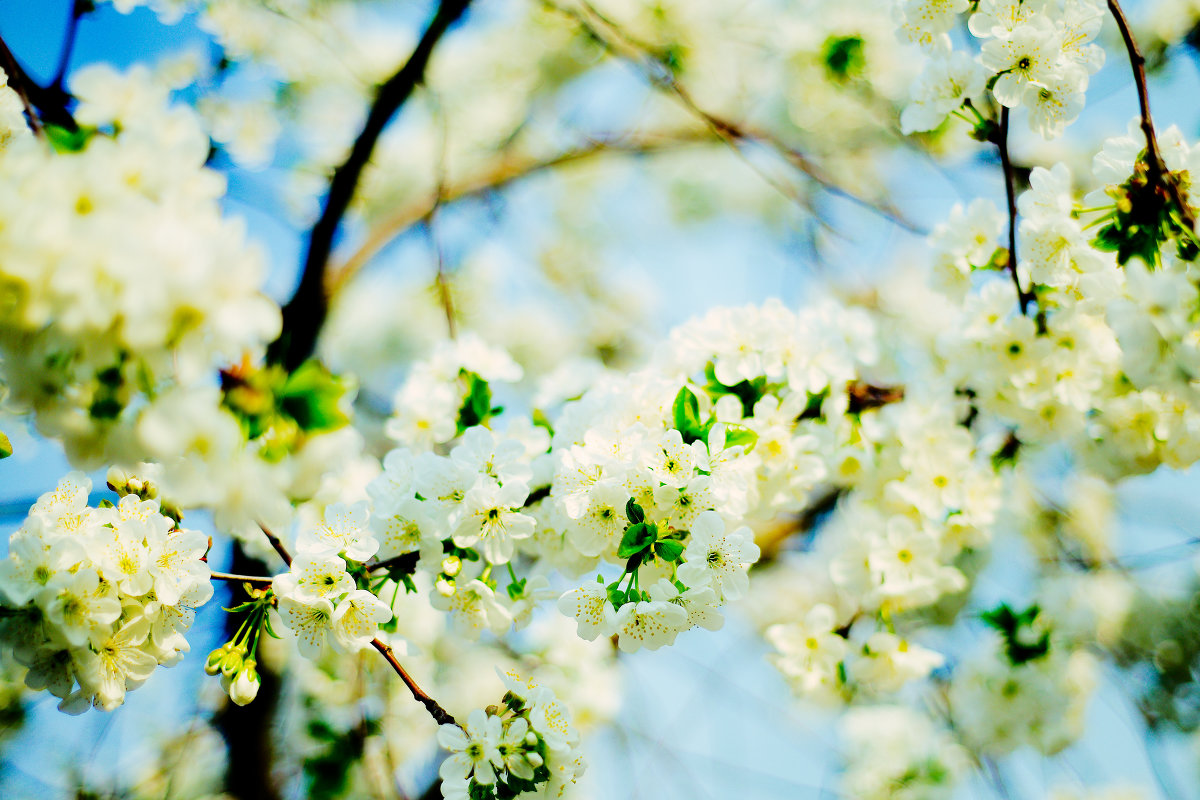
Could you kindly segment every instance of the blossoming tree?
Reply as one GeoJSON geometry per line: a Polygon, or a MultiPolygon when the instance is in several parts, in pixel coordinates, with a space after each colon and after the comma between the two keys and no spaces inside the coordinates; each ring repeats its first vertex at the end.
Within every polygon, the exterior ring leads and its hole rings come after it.
{"type": "MultiPolygon", "coordinates": [[[[182,671],[205,672],[223,698],[165,747],[191,753],[220,732],[223,769],[196,777],[167,756],[121,796],[424,796],[478,800],[593,795],[588,738],[615,717],[615,681],[631,654],[714,638],[729,616],[761,633],[761,647],[806,714],[838,712],[840,793],[854,798],[1012,797],[1012,775],[1035,754],[1044,773],[1085,735],[1094,694],[1114,690],[1133,707],[1157,783],[1113,788],[1084,775],[1026,784],[1059,798],[1186,797],[1200,784],[1160,758],[1200,724],[1197,580],[1159,580],[1119,514],[1131,487],[1185,472],[1200,456],[1200,249],[1191,173],[1200,170],[1200,146],[1151,113],[1149,66],[1167,70],[1200,41],[1200,6],[1184,0],[1141,2],[1128,13],[1117,0],[750,0],[440,0],[429,5],[357,0],[73,0],[57,72],[39,79],[0,17],[0,368],[11,425],[57,443],[73,469],[24,508],[0,567],[0,654],[8,716],[48,694],[69,714],[120,712],[129,692],[182,671]],[[797,264],[844,265],[883,229],[898,243],[866,288],[817,269],[802,297],[700,307],[657,305],[624,267],[645,243],[607,223],[633,195],[655,197],[658,224],[683,231],[753,222],[751,236],[790,244],[797,264]],[[199,28],[211,52],[145,53],[127,70],[71,57],[97,18],[155,12],[158,25],[199,28]],[[266,288],[281,259],[269,256],[233,201],[258,202],[305,230],[298,278],[279,303],[266,288]],[[962,198],[925,231],[912,165],[949,174],[962,198]],[[1084,109],[1100,75],[1132,87],[1117,127],[1084,109]],[[189,630],[204,605],[226,632],[211,653],[190,653],[189,630]],[[424,271],[406,284],[391,274],[404,263],[424,271]]],[[[757,268],[713,255],[674,290],[709,281],[729,297],[757,268]]],[[[1192,560],[1193,537],[1161,553],[1165,562],[1192,560]]]]}

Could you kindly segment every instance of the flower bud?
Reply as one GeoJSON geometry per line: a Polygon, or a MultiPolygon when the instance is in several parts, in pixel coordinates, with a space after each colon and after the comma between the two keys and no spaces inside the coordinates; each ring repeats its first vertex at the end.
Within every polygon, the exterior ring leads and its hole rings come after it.
{"type": "Polygon", "coordinates": [[[455,591],[455,587],[452,582],[443,578],[439,578],[435,584],[435,590],[444,597],[450,597],[454,595],[455,591]]]}
{"type": "Polygon", "coordinates": [[[544,761],[538,753],[534,751],[525,752],[525,757],[532,767],[536,769],[543,765],[544,761]]]}
{"type": "Polygon", "coordinates": [[[221,671],[221,665],[230,648],[230,643],[226,644],[212,651],[208,656],[205,663],[204,671],[211,676],[216,674],[221,671]]]}
{"type": "Polygon", "coordinates": [[[260,686],[260,679],[256,670],[256,661],[248,658],[244,663],[244,667],[230,684],[228,688],[230,699],[239,706],[244,706],[251,702],[256,696],[260,686]]]}
{"type": "Polygon", "coordinates": [[[231,646],[220,662],[220,671],[227,677],[232,678],[242,669],[243,661],[246,650],[244,645],[231,646]]]}
{"type": "Polygon", "coordinates": [[[449,577],[454,577],[458,575],[461,570],[461,559],[455,555],[450,555],[443,559],[442,565],[442,573],[449,577]]]}

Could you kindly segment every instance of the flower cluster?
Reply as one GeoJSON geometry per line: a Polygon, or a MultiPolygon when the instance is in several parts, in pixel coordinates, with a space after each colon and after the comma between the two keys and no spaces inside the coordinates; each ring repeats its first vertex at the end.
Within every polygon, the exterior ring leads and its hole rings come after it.
{"type": "Polygon", "coordinates": [[[205,166],[210,144],[192,111],[168,104],[168,91],[142,66],[121,75],[107,66],[92,66],[73,75],[72,87],[79,99],[77,132],[51,128],[58,152],[33,137],[20,137],[0,152],[0,171],[5,185],[0,212],[7,222],[0,234],[0,246],[7,254],[0,277],[6,299],[0,317],[0,348],[4,353],[4,376],[14,401],[31,409],[42,432],[62,438],[75,463],[131,462],[148,455],[134,431],[142,397],[153,398],[171,383],[189,387],[209,379],[213,368],[258,351],[279,332],[279,309],[259,291],[264,265],[261,253],[247,244],[243,224],[223,216],[218,202],[224,190],[223,178],[205,166]]]}
{"type": "Polygon", "coordinates": [[[179,527],[175,520],[161,513],[158,501],[127,493],[116,506],[88,507],[89,479],[80,472],[67,475],[54,491],[40,496],[22,527],[9,538],[9,557],[0,563],[0,637],[27,671],[25,681],[31,689],[46,689],[61,699],[59,709],[78,714],[92,706],[110,711],[123,703],[127,692],[143,684],[158,665],[174,665],[190,649],[184,634],[192,624],[196,609],[214,594],[203,558],[208,548],[207,536],[179,527]]]}
{"type": "Polygon", "coordinates": [[[352,505],[334,504],[326,508],[323,521],[314,529],[305,529],[297,543],[297,551],[288,572],[275,576],[272,587],[283,623],[295,634],[300,652],[311,659],[320,656],[330,641],[335,649],[353,652],[362,649],[376,636],[379,625],[393,618],[392,608],[367,588],[360,588],[360,583],[371,585],[363,564],[379,549],[379,542],[369,529],[366,502],[352,505]],[[347,570],[348,566],[355,570],[354,576],[347,570]]]}
{"type": "Polygon", "coordinates": [[[1057,138],[1082,110],[1089,79],[1104,63],[1104,50],[1093,43],[1107,12],[1101,0],[982,0],[975,4],[964,0],[897,0],[902,35],[926,48],[930,57],[913,89],[914,99],[900,118],[905,132],[932,130],[950,114],[971,109],[979,123],[984,122],[977,109],[987,91],[1002,107],[1026,109],[1030,127],[1046,138],[1057,138]],[[970,33],[982,42],[977,56],[954,48],[949,34],[959,22],[960,15],[973,7],[968,25],[970,33]]]}
{"type": "Polygon", "coordinates": [[[501,675],[508,689],[501,705],[472,710],[464,727],[451,724],[441,725],[437,742],[451,754],[441,763],[442,795],[447,800],[506,800],[528,793],[537,793],[543,797],[559,797],[584,772],[585,764],[578,748],[579,737],[567,709],[549,688],[511,672],[501,675]]]}

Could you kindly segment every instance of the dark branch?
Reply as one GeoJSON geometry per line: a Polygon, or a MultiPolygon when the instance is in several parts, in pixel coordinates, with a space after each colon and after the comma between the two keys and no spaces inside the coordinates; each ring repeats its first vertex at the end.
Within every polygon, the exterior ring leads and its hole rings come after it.
{"type": "Polygon", "coordinates": [[[1010,109],[1001,107],[999,128],[993,143],[998,147],[1005,183],[1008,217],[1008,248],[1009,254],[1007,268],[1010,273],[1017,295],[1021,313],[1027,315],[1029,303],[1034,299],[1032,293],[1026,293],[1021,287],[1018,272],[1016,240],[1017,220],[1017,208],[1015,192],[1015,176],[1008,149],[1008,139],[1010,116],[1010,109]]]}
{"type": "Polygon", "coordinates": [[[290,567],[292,563],[292,557],[280,539],[273,532],[260,522],[259,526],[272,546],[279,555],[286,565],[290,567]]]}
{"type": "Polygon", "coordinates": [[[21,98],[33,129],[40,134],[44,123],[54,124],[73,132],[78,129],[78,125],[68,109],[68,105],[72,98],[60,88],[42,86],[32,79],[25,69],[21,66],[1,36],[0,39],[0,65],[7,74],[9,85],[21,98]]]}
{"type": "Polygon", "coordinates": [[[421,689],[409,675],[396,658],[391,647],[375,637],[371,643],[384,657],[400,677],[415,698],[424,705],[431,716],[439,725],[447,724],[456,725],[455,719],[431,697],[421,689]]]}
{"type": "Polygon", "coordinates": [[[73,0],[67,25],[59,61],[55,76],[50,85],[51,90],[62,92],[76,41],[80,19],[91,10],[93,5],[92,0],[73,0]]]}
{"type": "Polygon", "coordinates": [[[1145,64],[1145,59],[1134,38],[1127,19],[1117,0],[1108,0],[1108,7],[1120,31],[1126,47],[1134,76],[1139,101],[1140,123],[1146,142],[1146,157],[1150,180],[1162,186],[1178,209],[1184,224],[1189,231],[1195,231],[1196,221],[1191,208],[1183,198],[1177,178],[1170,173],[1161,154],[1150,110],[1145,64]]]}
{"type": "Polygon", "coordinates": [[[353,197],[360,178],[384,129],[423,80],[427,64],[435,46],[446,31],[465,11],[472,0],[441,0],[438,10],[407,62],[390,79],[380,86],[363,128],[346,160],[334,173],[322,213],[311,232],[304,267],[299,284],[292,298],[283,308],[283,324],[280,336],[270,347],[268,356],[271,361],[292,370],[313,353],[319,333],[327,315],[329,300],[325,286],[325,273],[331,254],[336,233],[353,197]]]}

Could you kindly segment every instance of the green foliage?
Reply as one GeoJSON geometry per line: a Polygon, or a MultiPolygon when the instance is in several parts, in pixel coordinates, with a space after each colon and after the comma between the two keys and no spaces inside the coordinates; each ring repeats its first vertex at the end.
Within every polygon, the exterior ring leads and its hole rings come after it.
{"type": "Polygon", "coordinates": [[[62,153],[80,152],[84,150],[91,137],[96,134],[96,130],[84,127],[79,127],[73,131],[55,124],[45,124],[43,128],[47,140],[55,152],[62,153]]]}
{"type": "Polygon", "coordinates": [[[1118,187],[1121,193],[1115,206],[1092,243],[1098,250],[1117,253],[1117,262],[1123,266],[1134,258],[1139,258],[1151,269],[1161,266],[1161,249],[1169,241],[1174,240],[1180,259],[1194,261],[1200,252],[1196,236],[1184,223],[1179,209],[1167,189],[1166,182],[1182,183],[1182,179],[1175,173],[1153,177],[1143,156],[1137,163],[1133,174],[1127,182],[1118,187]]]}
{"type": "Polygon", "coordinates": [[[822,52],[822,59],[830,75],[837,79],[844,80],[861,73],[865,66],[864,47],[863,39],[858,36],[834,36],[825,41],[822,52]]]}
{"type": "Polygon", "coordinates": [[[641,523],[636,523],[627,528],[618,549],[618,556],[622,558],[631,558],[642,553],[653,545],[658,535],[657,528],[653,524],[641,523]]]}
{"type": "Polygon", "coordinates": [[[1020,665],[1045,656],[1049,651],[1049,632],[1043,632],[1031,641],[1034,622],[1040,612],[1039,607],[1035,604],[1020,612],[1015,611],[1004,602],[994,609],[983,613],[981,617],[984,622],[1002,634],[1005,642],[1006,655],[1013,665],[1020,665]]]}
{"type": "Polygon", "coordinates": [[[333,374],[317,360],[308,360],[291,373],[277,365],[259,368],[243,365],[222,372],[223,405],[237,417],[248,439],[265,441],[264,454],[268,459],[278,459],[291,452],[303,436],[332,431],[349,424],[348,402],[355,389],[349,380],[333,374]]]}
{"type": "Polygon", "coordinates": [[[725,444],[726,448],[742,445],[747,453],[751,452],[757,444],[758,438],[758,434],[754,431],[746,426],[734,424],[726,425],[725,444]]]}
{"type": "Polygon", "coordinates": [[[673,402],[672,408],[674,428],[680,431],[685,442],[689,444],[698,440],[706,440],[707,434],[712,422],[703,423],[700,418],[699,403],[697,396],[686,386],[682,386],[673,402]]]}
{"type": "Polygon", "coordinates": [[[379,733],[380,727],[378,720],[367,718],[358,726],[347,731],[339,731],[324,720],[316,717],[307,723],[307,733],[318,745],[318,749],[303,760],[303,770],[308,782],[307,797],[313,800],[325,800],[344,796],[350,787],[351,772],[355,764],[362,759],[366,737],[379,733]]]}
{"type": "Polygon", "coordinates": [[[305,433],[314,433],[335,430],[349,423],[350,419],[343,409],[343,401],[351,388],[346,380],[333,374],[318,361],[310,360],[302,364],[286,378],[279,395],[279,408],[281,412],[291,417],[305,433]]]}
{"type": "Polygon", "coordinates": [[[490,418],[502,412],[502,408],[492,406],[492,396],[489,384],[477,374],[464,370],[459,376],[467,383],[467,389],[462,406],[459,410],[457,428],[459,434],[471,427],[485,424],[490,418]]]}
{"type": "Polygon", "coordinates": [[[756,378],[752,381],[744,380],[732,386],[721,383],[716,377],[714,365],[710,361],[705,368],[706,385],[704,390],[714,400],[725,395],[735,395],[743,405],[743,417],[752,417],[755,404],[767,394],[769,387],[766,377],[762,376],[756,378]]]}

